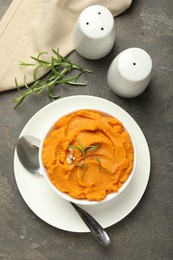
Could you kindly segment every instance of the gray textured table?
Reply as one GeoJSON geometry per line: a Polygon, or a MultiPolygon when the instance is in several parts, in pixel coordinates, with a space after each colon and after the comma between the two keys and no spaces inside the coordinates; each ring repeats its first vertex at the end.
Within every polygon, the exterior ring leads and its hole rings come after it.
{"type": "MultiPolygon", "coordinates": [[[[38,98],[28,98],[19,109],[14,110],[12,100],[18,94],[16,90],[0,93],[0,117],[1,123],[0,142],[1,146],[0,155],[1,166],[0,177],[0,259],[6,260],[19,259],[39,260],[54,259],[84,259],[155,260],[164,260],[173,259],[173,190],[172,186],[173,176],[173,93],[172,85],[173,79],[172,75],[173,67],[173,21],[172,16],[173,4],[172,0],[140,0],[134,0],[132,6],[128,11],[116,18],[116,43],[110,54],[100,61],[88,61],[82,58],[74,51],[69,57],[94,71],[93,75],[84,75],[88,83],[86,87],[70,87],[60,88],[60,98],[77,94],[87,94],[105,98],[124,108],[136,121],[144,132],[150,148],[152,164],[150,180],[144,196],[136,208],[123,220],[107,229],[112,242],[110,246],[105,248],[97,243],[89,233],[80,234],[63,231],[52,227],[40,220],[27,206],[19,193],[14,177],[13,162],[14,148],[19,135],[28,120],[40,109],[51,101],[43,94],[38,98]],[[106,77],[108,67],[115,56],[123,50],[134,46],[143,48],[151,55],[153,62],[153,71],[151,83],[143,94],[133,99],[123,99],[112,93],[107,84],[106,77]]],[[[0,0],[0,17],[2,17],[11,1],[0,0]]]]}

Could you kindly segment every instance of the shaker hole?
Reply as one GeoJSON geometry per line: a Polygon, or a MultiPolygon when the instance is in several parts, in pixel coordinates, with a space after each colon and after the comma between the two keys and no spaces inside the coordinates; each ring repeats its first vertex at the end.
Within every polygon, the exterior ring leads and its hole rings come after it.
{"type": "Polygon", "coordinates": [[[102,32],[104,29],[102,26],[101,28],[102,32]]]}
{"type": "Polygon", "coordinates": [[[134,61],[133,65],[136,66],[136,63],[134,61]]]}
{"type": "Polygon", "coordinates": [[[98,12],[99,16],[101,13],[102,12],[98,12]]]}
{"type": "Polygon", "coordinates": [[[86,22],[86,25],[89,25],[89,22],[86,22]]]}

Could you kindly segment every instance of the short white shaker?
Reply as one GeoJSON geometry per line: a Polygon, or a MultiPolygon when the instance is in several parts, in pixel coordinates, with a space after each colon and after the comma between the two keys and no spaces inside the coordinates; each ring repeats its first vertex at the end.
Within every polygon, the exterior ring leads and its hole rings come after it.
{"type": "Polygon", "coordinates": [[[130,98],[135,97],[141,94],[145,90],[149,83],[151,78],[152,68],[152,60],[149,54],[144,50],[140,48],[134,48],[129,48],[123,51],[115,57],[110,66],[108,70],[107,78],[108,84],[112,91],[118,95],[124,97],[130,98]]]}

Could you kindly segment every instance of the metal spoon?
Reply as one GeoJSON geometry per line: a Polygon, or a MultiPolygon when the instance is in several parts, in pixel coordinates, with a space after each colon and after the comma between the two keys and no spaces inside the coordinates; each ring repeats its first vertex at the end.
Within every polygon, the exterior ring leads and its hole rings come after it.
{"type": "MultiPolygon", "coordinates": [[[[41,175],[38,157],[39,148],[40,140],[32,136],[24,136],[20,138],[19,139],[17,143],[16,148],[16,149],[18,157],[21,163],[27,170],[33,174],[37,174],[41,175]]],[[[106,246],[110,244],[110,239],[109,237],[105,231],[101,226],[94,218],[81,208],[75,204],[71,202],[70,201],[71,204],[81,217],[86,224],[90,230],[92,234],[102,245],[106,246]]]]}

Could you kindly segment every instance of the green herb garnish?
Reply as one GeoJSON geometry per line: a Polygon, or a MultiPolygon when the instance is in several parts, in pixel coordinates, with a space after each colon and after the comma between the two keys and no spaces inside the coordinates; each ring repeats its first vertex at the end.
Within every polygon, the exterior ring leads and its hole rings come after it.
{"type": "MultiPolygon", "coordinates": [[[[90,152],[94,151],[94,150],[99,148],[102,145],[98,144],[94,145],[84,146],[83,145],[78,139],[77,141],[79,144],[79,146],[75,146],[75,145],[68,146],[68,150],[70,148],[79,150],[81,153],[82,157],[83,157],[87,154],[90,152]]],[[[82,158],[76,166],[81,168],[83,169],[82,174],[83,175],[86,170],[87,170],[90,165],[90,164],[85,165],[83,161],[83,158],[82,158]]],[[[93,157],[97,160],[98,164],[98,172],[102,171],[106,172],[110,172],[110,171],[103,167],[102,168],[101,162],[99,156],[95,156],[93,157]]]]}
{"type": "Polygon", "coordinates": [[[90,165],[89,164],[85,165],[80,165],[80,163],[75,165],[83,169],[82,175],[83,173],[84,175],[84,173],[88,168],[90,165]]]}
{"type": "Polygon", "coordinates": [[[101,171],[107,172],[111,172],[110,171],[106,169],[103,167],[102,168],[101,162],[98,156],[94,156],[98,163],[98,169],[99,173],[101,171]]]}
{"type": "Polygon", "coordinates": [[[28,67],[32,66],[36,68],[33,71],[33,73],[34,83],[30,85],[27,84],[26,76],[24,77],[24,81],[25,91],[21,90],[21,89],[18,85],[17,79],[15,79],[15,83],[18,90],[20,94],[20,96],[14,99],[15,104],[15,108],[19,106],[24,100],[28,95],[35,94],[40,94],[43,90],[47,89],[47,94],[50,98],[53,101],[61,96],[59,95],[53,95],[52,91],[53,91],[54,87],[60,84],[65,84],[79,86],[85,86],[87,82],[79,82],[77,81],[81,74],[85,73],[86,72],[91,73],[91,71],[80,66],[72,62],[71,61],[71,60],[66,57],[60,56],[59,51],[55,51],[54,49],[52,50],[55,56],[52,56],[50,62],[43,59],[40,57],[44,54],[49,54],[46,52],[42,52],[37,56],[39,57],[30,57],[37,63],[27,63],[21,62],[20,65],[24,67],[28,67]],[[37,75],[39,70],[44,68],[48,70],[49,71],[50,70],[49,76],[45,79],[37,79],[37,75]],[[68,72],[75,70],[79,72],[76,76],[67,77],[68,72]]]}
{"type": "Polygon", "coordinates": [[[77,142],[79,143],[79,146],[76,146],[74,145],[67,147],[70,148],[76,149],[80,151],[83,157],[88,153],[95,150],[96,149],[97,149],[101,146],[99,144],[86,146],[84,147],[82,143],[78,140],[77,142]]]}

